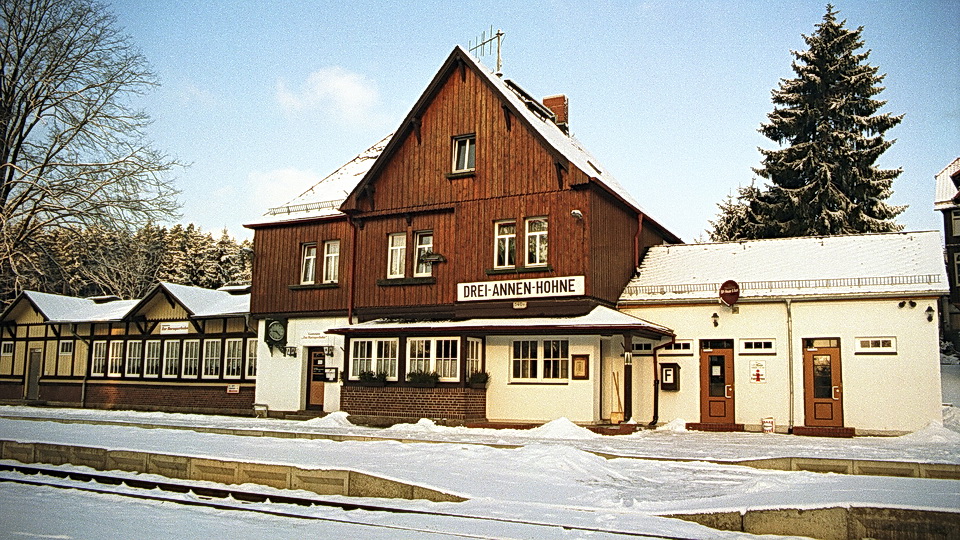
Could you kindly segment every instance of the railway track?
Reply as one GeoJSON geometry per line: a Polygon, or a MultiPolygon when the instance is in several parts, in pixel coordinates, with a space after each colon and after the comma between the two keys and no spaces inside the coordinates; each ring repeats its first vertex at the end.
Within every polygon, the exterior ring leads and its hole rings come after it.
{"type": "Polygon", "coordinates": [[[478,524],[498,523],[513,529],[522,531],[522,537],[556,536],[544,534],[550,529],[590,534],[599,537],[665,538],[671,540],[693,540],[688,538],[609,528],[590,527],[495,517],[420,510],[385,504],[372,504],[257,491],[236,486],[214,486],[186,481],[168,481],[97,472],[83,471],[35,465],[0,463],[0,482],[7,482],[121,496],[140,500],[164,502],[229,511],[251,512],[285,518],[324,521],[363,528],[367,527],[396,530],[398,534],[405,532],[460,538],[491,538],[491,535],[469,531],[478,524]],[[441,528],[365,522],[362,518],[352,519],[317,513],[319,509],[398,514],[414,517],[437,518],[442,522],[441,528]]]}

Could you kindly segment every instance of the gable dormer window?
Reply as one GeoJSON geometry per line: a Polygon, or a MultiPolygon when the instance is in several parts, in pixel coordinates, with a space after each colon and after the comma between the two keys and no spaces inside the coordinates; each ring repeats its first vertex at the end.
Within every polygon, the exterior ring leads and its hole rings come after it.
{"type": "Polygon", "coordinates": [[[453,154],[452,173],[458,173],[471,172],[475,170],[476,138],[474,134],[458,136],[453,138],[453,154]]]}

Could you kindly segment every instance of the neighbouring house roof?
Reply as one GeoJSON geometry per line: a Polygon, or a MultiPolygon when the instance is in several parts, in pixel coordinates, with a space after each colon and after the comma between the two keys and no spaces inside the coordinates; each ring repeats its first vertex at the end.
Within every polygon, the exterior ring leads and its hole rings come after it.
{"type": "Polygon", "coordinates": [[[225,291],[161,282],[138,303],[144,305],[158,292],[165,291],[176,301],[181,304],[190,316],[200,318],[235,315],[240,316],[249,314],[250,294],[233,294],[225,291]]]}
{"type": "Polygon", "coordinates": [[[43,317],[46,322],[63,323],[79,323],[117,321],[122,320],[133,307],[137,304],[136,300],[121,300],[102,303],[97,303],[93,299],[72,297],[33,291],[24,291],[16,301],[9,306],[0,319],[5,319],[12,309],[22,301],[28,301],[39,314],[43,317]]]}
{"type": "Polygon", "coordinates": [[[602,306],[598,306],[585,315],[565,317],[495,318],[482,318],[459,320],[433,320],[379,319],[347,327],[331,329],[326,332],[335,334],[386,335],[394,335],[401,333],[432,334],[474,332],[497,335],[559,334],[588,334],[601,332],[610,333],[630,333],[654,339],[664,336],[673,336],[672,329],[602,306]]]}
{"type": "Polygon", "coordinates": [[[278,207],[270,208],[262,218],[245,226],[258,226],[343,215],[339,208],[350,193],[367,173],[393,136],[391,133],[363,152],[287,203],[278,207]]]}
{"type": "Polygon", "coordinates": [[[935,210],[942,210],[960,207],[957,200],[960,193],[960,185],[956,184],[960,181],[960,157],[958,157],[936,175],[935,174],[936,184],[935,202],[934,206],[935,210]]]}
{"type": "Polygon", "coordinates": [[[652,303],[717,300],[720,285],[729,279],[739,284],[741,298],[882,296],[891,294],[944,295],[948,293],[948,282],[942,252],[942,241],[938,231],[759,240],[721,243],[654,246],[648,251],[639,269],[622,294],[619,304],[652,303]]]}

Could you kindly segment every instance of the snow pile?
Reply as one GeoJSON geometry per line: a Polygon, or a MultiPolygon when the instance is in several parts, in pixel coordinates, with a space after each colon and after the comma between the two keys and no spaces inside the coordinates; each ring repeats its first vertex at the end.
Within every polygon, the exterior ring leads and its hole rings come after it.
{"type": "Polygon", "coordinates": [[[527,434],[534,438],[567,439],[591,439],[601,437],[600,435],[582,427],[578,426],[565,417],[562,417],[538,427],[528,430],[527,434]]]}
{"type": "Polygon", "coordinates": [[[656,428],[656,431],[682,432],[686,432],[687,430],[685,426],[687,422],[681,418],[676,418],[670,422],[656,428]]]}
{"type": "Polygon", "coordinates": [[[956,365],[960,364],[960,360],[957,356],[948,354],[940,353],[940,363],[943,365],[956,365]]]}
{"type": "Polygon", "coordinates": [[[943,406],[943,427],[956,433],[960,433],[960,407],[954,406],[943,406]]]}
{"type": "MultiPolygon", "coordinates": [[[[960,424],[960,420],[954,412],[952,422],[954,429],[951,429],[936,422],[931,422],[923,428],[915,432],[899,437],[902,440],[917,444],[960,444],[960,424]]],[[[945,418],[947,412],[945,406],[945,418]]],[[[956,409],[953,406],[948,409],[956,409]]]]}
{"type": "Polygon", "coordinates": [[[331,413],[325,416],[303,421],[302,424],[307,426],[322,427],[353,427],[354,425],[348,419],[349,414],[345,412],[340,411],[331,413]]]}
{"type": "Polygon", "coordinates": [[[416,424],[396,424],[384,429],[384,431],[410,433],[422,433],[424,432],[435,433],[443,431],[445,428],[437,425],[434,421],[426,418],[421,418],[416,424]]]}

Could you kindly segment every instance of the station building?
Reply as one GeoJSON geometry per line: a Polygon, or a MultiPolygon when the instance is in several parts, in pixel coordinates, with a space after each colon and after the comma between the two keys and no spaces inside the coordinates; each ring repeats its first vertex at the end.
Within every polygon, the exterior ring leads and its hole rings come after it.
{"type": "Polygon", "coordinates": [[[211,290],[161,282],[141,300],[121,300],[116,297],[80,298],[29,291],[22,293],[0,316],[0,400],[65,406],[203,413],[249,414],[252,409],[256,376],[256,332],[249,319],[249,296],[248,287],[211,290]]]}
{"type": "Polygon", "coordinates": [[[582,425],[615,423],[624,419],[656,424],[684,417],[694,429],[760,429],[769,419],[778,429],[819,434],[903,433],[939,420],[937,298],[946,293],[946,277],[933,232],[686,246],[642,207],[570,133],[568,99],[560,95],[537,100],[517,84],[492,73],[459,46],[452,51],[397,130],[304,193],[252,223],[256,244],[250,310],[263,340],[259,346],[256,407],[271,414],[342,410],[371,422],[393,423],[425,417],[452,422],[535,423],[565,417],[582,425]],[[719,292],[729,280],[740,296],[722,303],[719,292]]]}

